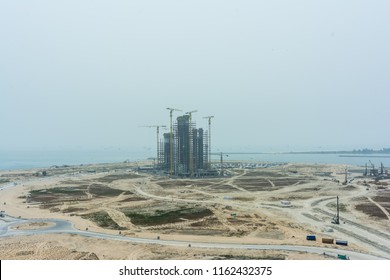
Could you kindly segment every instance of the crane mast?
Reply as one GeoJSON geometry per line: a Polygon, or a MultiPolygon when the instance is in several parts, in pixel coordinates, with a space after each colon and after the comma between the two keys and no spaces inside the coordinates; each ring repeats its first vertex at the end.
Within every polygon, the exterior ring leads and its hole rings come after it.
{"type": "Polygon", "coordinates": [[[148,126],[143,126],[141,127],[156,128],[157,139],[156,144],[157,142],[157,150],[156,148],[157,155],[156,160],[157,158],[157,166],[160,166],[160,154],[159,141],[159,137],[160,127],[163,128],[167,127],[164,125],[150,125],[148,126]]]}
{"type": "Polygon", "coordinates": [[[211,169],[211,119],[215,117],[213,116],[208,116],[204,117],[204,119],[208,119],[208,124],[209,128],[208,133],[208,166],[209,164],[208,168],[211,169]]]}
{"type": "Polygon", "coordinates": [[[194,167],[193,160],[193,139],[192,122],[192,114],[197,112],[197,110],[192,110],[194,111],[186,112],[187,115],[189,115],[189,168],[190,176],[192,177],[194,173],[194,170],[193,165],[194,167]]]}

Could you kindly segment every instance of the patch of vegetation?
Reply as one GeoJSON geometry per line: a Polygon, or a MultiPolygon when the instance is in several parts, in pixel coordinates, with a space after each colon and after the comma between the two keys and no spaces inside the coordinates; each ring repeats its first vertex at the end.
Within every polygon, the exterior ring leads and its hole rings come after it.
{"type": "Polygon", "coordinates": [[[230,217],[226,219],[228,220],[227,221],[231,224],[237,226],[247,224],[251,222],[249,220],[241,219],[241,217],[230,217]]]}
{"type": "Polygon", "coordinates": [[[122,203],[129,202],[141,201],[145,201],[147,200],[146,198],[134,196],[135,197],[130,197],[122,200],[118,202],[124,202],[122,203]]]}
{"type": "Polygon", "coordinates": [[[321,188],[324,186],[319,186],[315,187],[311,187],[299,189],[297,192],[315,192],[321,190],[321,188]]]}
{"type": "Polygon", "coordinates": [[[54,188],[48,189],[32,190],[31,193],[30,191],[31,197],[43,194],[56,194],[75,195],[85,195],[85,190],[71,187],[58,187],[54,188]]]}
{"type": "Polygon", "coordinates": [[[10,182],[10,180],[5,178],[0,178],[0,184],[6,183],[10,182]]]}
{"type": "Polygon", "coordinates": [[[31,202],[37,202],[44,203],[53,202],[76,201],[88,200],[87,192],[89,191],[93,196],[98,197],[115,197],[123,193],[126,194],[133,194],[130,192],[125,192],[121,190],[111,188],[102,184],[95,184],[89,185],[83,184],[85,185],[73,186],[59,187],[47,189],[43,189],[35,190],[30,191],[30,196],[29,198],[31,202]]]}
{"type": "Polygon", "coordinates": [[[126,216],[130,218],[132,223],[136,225],[147,226],[163,225],[164,224],[181,222],[184,220],[195,220],[203,218],[209,216],[213,215],[212,211],[206,208],[183,208],[170,211],[156,210],[154,214],[142,213],[125,210],[122,210],[126,216]]]}
{"type": "Polygon", "coordinates": [[[252,172],[248,172],[242,177],[279,177],[284,176],[278,172],[266,171],[254,171],[252,172]]]}
{"type": "Polygon", "coordinates": [[[377,180],[379,181],[371,181],[370,183],[374,184],[378,186],[388,186],[389,184],[389,183],[385,181],[381,181],[377,180]]]}
{"type": "Polygon", "coordinates": [[[373,200],[379,203],[390,203],[390,195],[388,192],[387,195],[383,192],[383,193],[380,194],[382,195],[374,197],[373,200]]]}
{"type": "Polygon", "coordinates": [[[372,217],[374,217],[382,219],[387,219],[387,217],[383,211],[374,204],[372,203],[364,203],[357,205],[355,208],[360,211],[372,217]]]}
{"type": "MultiPolygon", "coordinates": [[[[342,212],[347,212],[347,205],[342,203],[339,203],[339,211],[342,212]]],[[[335,208],[337,208],[337,204],[335,202],[331,202],[326,205],[326,206],[334,210],[338,210],[335,208]]]]}
{"type": "Polygon", "coordinates": [[[306,178],[302,178],[304,177],[300,178],[288,178],[276,179],[272,179],[273,183],[277,186],[289,186],[294,185],[298,183],[301,184],[307,183],[310,181],[306,178]]]}
{"type": "Polygon", "coordinates": [[[277,190],[282,188],[278,186],[274,187],[268,180],[262,179],[243,179],[241,178],[239,179],[234,180],[234,184],[247,190],[248,191],[268,191],[277,190]]]}
{"type": "MultiPolygon", "coordinates": [[[[251,186],[262,187],[266,187],[272,185],[267,179],[261,178],[240,178],[233,181],[240,186],[244,187],[251,186]]],[[[309,179],[305,177],[300,177],[302,178],[271,178],[272,183],[278,188],[298,184],[296,183],[302,184],[310,182],[310,179],[309,179]]]]}
{"type": "MultiPolygon", "coordinates": [[[[373,203],[368,200],[368,199],[364,197],[358,202],[362,202],[355,206],[355,207],[356,210],[360,211],[369,216],[372,217],[383,219],[387,219],[387,217],[385,213],[383,213],[382,209],[381,209],[373,203]]],[[[388,203],[382,201],[379,203],[383,203],[385,205],[381,205],[387,210],[389,210],[386,204],[388,203]]],[[[375,197],[374,200],[376,200],[375,197]]]]}
{"type": "Polygon", "coordinates": [[[127,228],[121,227],[114,221],[111,218],[107,213],[103,211],[99,211],[99,212],[92,213],[90,214],[80,216],[87,219],[88,219],[92,221],[98,225],[100,227],[117,230],[124,230],[127,228]]]}
{"type": "Polygon", "coordinates": [[[341,190],[350,191],[356,190],[357,188],[356,187],[352,185],[347,185],[349,186],[342,187],[341,190]]]}
{"type": "MultiPolygon", "coordinates": [[[[315,172],[314,175],[319,176],[327,177],[331,177],[332,173],[333,172],[315,172]]],[[[350,172],[352,172],[351,169],[350,172]]]]}
{"type": "Polygon", "coordinates": [[[117,189],[114,189],[104,185],[100,184],[92,184],[89,188],[89,192],[95,196],[100,197],[115,197],[123,193],[128,194],[132,194],[129,192],[125,192],[121,190],[117,189]]]}
{"type": "Polygon", "coordinates": [[[209,187],[208,190],[212,192],[219,193],[234,191],[238,190],[237,189],[230,185],[224,184],[222,185],[214,185],[209,187]]]}
{"type": "Polygon", "coordinates": [[[78,201],[87,199],[87,194],[86,196],[85,190],[71,187],[58,187],[56,188],[46,189],[34,190],[30,191],[30,202],[48,203],[53,202],[73,201],[77,200],[78,201]]]}
{"type": "Polygon", "coordinates": [[[258,256],[254,256],[236,255],[227,254],[225,255],[220,255],[213,258],[211,259],[214,260],[259,260],[257,259],[266,260],[285,260],[286,258],[286,256],[281,254],[273,254],[258,256]]]}
{"type": "Polygon", "coordinates": [[[75,212],[87,210],[84,208],[73,207],[69,207],[61,211],[64,213],[70,213],[75,212]]]}
{"type": "Polygon", "coordinates": [[[59,208],[57,207],[61,204],[57,203],[44,203],[39,206],[40,209],[44,209],[59,208]]]}
{"type": "Polygon", "coordinates": [[[255,199],[255,197],[233,197],[233,200],[236,200],[245,202],[254,201],[255,199]]]}
{"type": "Polygon", "coordinates": [[[157,184],[164,188],[173,188],[190,186],[203,187],[208,186],[213,183],[209,181],[195,180],[169,180],[165,181],[161,181],[157,182],[157,184]]]}
{"type": "Polygon", "coordinates": [[[187,229],[175,229],[175,233],[177,233],[187,235],[210,236],[226,236],[228,233],[228,231],[223,229],[207,229],[193,228],[189,228],[187,229]]]}
{"type": "Polygon", "coordinates": [[[108,175],[104,177],[97,179],[99,182],[104,183],[112,183],[113,181],[120,180],[133,179],[142,178],[143,176],[137,174],[131,173],[124,173],[126,174],[121,173],[123,174],[118,174],[108,175]]]}
{"type": "Polygon", "coordinates": [[[235,183],[238,185],[244,185],[261,186],[269,186],[271,185],[269,181],[265,179],[259,178],[238,178],[240,179],[235,179],[234,182],[235,183]]]}

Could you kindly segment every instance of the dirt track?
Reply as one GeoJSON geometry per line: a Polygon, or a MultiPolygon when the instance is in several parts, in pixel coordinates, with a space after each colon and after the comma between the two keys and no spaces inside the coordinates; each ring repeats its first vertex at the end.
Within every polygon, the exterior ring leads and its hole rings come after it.
{"type": "MultiPolygon", "coordinates": [[[[104,167],[105,172],[99,172],[99,165],[96,173],[86,173],[81,170],[55,170],[47,177],[33,177],[30,173],[26,174],[8,176],[20,185],[2,190],[0,203],[7,214],[32,218],[52,217],[67,219],[73,222],[77,228],[112,233],[120,231],[122,235],[196,241],[244,243],[253,244],[290,244],[295,245],[338,246],[321,244],[321,237],[329,236],[335,239],[348,240],[351,249],[390,258],[389,217],[386,213],[388,186],[381,185],[379,189],[375,183],[365,178],[358,179],[359,173],[349,175],[356,178],[348,186],[339,183],[344,177],[340,174],[346,167],[334,165],[285,165],[263,169],[229,170],[232,176],[222,179],[171,179],[144,174],[137,174],[119,164],[104,167]],[[335,196],[339,196],[342,206],[341,217],[351,222],[336,226],[330,223],[332,216],[335,212],[335,196]],[[317,234],[318,238],[313,244],[306,240],[307,233],[317,234]],[[357,210],[368,204],[371,212],[357,210]],[[378,196],[382,198],[379,202],[371,199],[378,196]],[[329,176],[318,176],[325,173],[329,176]]],[[[99,258],[127,258],[129,255],[99,254],[94,245],[85,251],[95,254],[99,258]]],[[[145,246],[151,250],[150,258],[164,258],[163,249],[156,256],[153,247],[145,246]]],[[[21,244],[19,238],[13,242],[11,237],[6,243],[13,249],[21,244]]],[[[217,250],[204,257],[212,258],[225,254],[217,250]]],[[[3,255],[12,259],[12,253],[2,245],[3,255]]],[[[283,258],[306,258],[298,256],[283,252],[283,258]]],[[[180,259],[190,258],[185,252],[174,257],[180,259]]],[[[43,258],[33,254],[26,254],[26,258],[43,258]]],[[[7,173],[1,175],[7,179],[7,173]]],[[[15,253],[14,258],[21,257],[15,253]]],[[[314,256],[307,255],[308,260],[314,256]]],[[[165,258],[169,258],[168,251],[165,258]]]]}

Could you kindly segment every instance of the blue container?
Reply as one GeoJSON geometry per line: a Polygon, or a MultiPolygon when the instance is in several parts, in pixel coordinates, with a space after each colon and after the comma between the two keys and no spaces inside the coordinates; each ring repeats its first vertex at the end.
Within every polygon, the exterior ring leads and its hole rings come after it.
{"type": "Polygon", "coordinates": [[[314,240],[316,240],[316,236],[314,235],[307,235],[306,240],[316,241],[314,240]]]}
{"type": "Polygon", "coordinates": [[[340,240],[336,240],[336,245],[348,246],[348,241],[340,240]]]}

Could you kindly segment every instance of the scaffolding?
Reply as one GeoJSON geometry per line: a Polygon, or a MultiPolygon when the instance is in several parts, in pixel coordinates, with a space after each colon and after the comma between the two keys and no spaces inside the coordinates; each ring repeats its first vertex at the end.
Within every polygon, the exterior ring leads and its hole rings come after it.
{"type": "Polygon", "coordinates": [[[204,176],[209,168],[209,157],[208,132],[203,130],[202,128],[196,128],[196,122],[192,122],[190,115],[178,116],[173,125],[172,133],[165,133],[162,140],[160,141],[158,161],[159,163],[159,168],[172,175],[183,177],[197,177],[204,176]]]}

